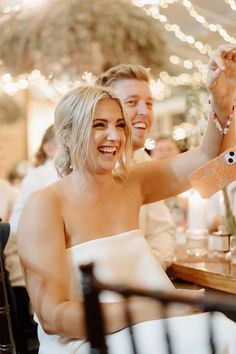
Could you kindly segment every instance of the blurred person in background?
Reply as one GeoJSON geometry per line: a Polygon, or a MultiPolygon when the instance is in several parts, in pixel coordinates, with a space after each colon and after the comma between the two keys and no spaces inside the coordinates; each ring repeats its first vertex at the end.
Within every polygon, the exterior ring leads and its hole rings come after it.
{"type": "Polygon", "coordinates": [[[18,255],[16,241],[16,231],[23,207],[28,197],[37,190],[43,188],[59,179],[54,164],[54,157],[57,151],[57,142],[55,137],[54,126],[48,127],[43,136],[40,146],[36,152],[33,167],[29,168],[28,172],[21,182],[20,193],[14,207],[9,221],[11,230],[10,237],[4,252],[6,268],[9,273],[9,279],[14,292],[16,302],[17,310],[22,328],[26,328],[29,329],[35,326],[32,320],[32,316],[30,312],[30,308],[29,297],[26,289],[21,266],[18,255]]]}
{"type": "Polygon", "coordinates": [[[19,193],[18,189],[11,185],[7,179],[5,177],[5,159],[2,147],[0,145],[0,220],[4,221],[8,221],[19,193]]]}
{"type": "Polygon", "coordinates": [[[168,158],[174,157],[180,153],[181,153],[180,147],[179,147],[177,143],[171,136],[167,135],[160,135],[156,140],[156,144],[154,148],[150,151],[150,154],[153,159],[160,160],[168,158]]]}
{"type": "Polygon", "coordinates": [[[54,131],[54,126],[48,127],[43,136],[40,146],[37,151],[34,158],[33,167],[31,167],[26,175],[22,181],[20,190],[20,194],[18,198],[10,219],[11,232],[15,233],[16,231],[21,212],[26,200],[30,194],[39,189],[44,187],[49,184],[55,182],[58,178],[55,168],[54,163],[54,157],[56,153],[57,149],[57,144],[54,131]]]}
{"type": "MultiPolygon", "coordinates": [[[[172,158],[176,156],[182,152],[176,140],[173,139],[171,135],[159,135],[155,140],[156,144],[154,148],[150,152],[151,157],[156,160],[160,160],[172,158]]],[[[164,201],[170,211],[175,223],[176,227],[180,227],[185,229],[187,225],[187,218],[188,206],[187,197],[189,192],[187,192],[180,194],[182,195],[172,197],[164,201]]]]}

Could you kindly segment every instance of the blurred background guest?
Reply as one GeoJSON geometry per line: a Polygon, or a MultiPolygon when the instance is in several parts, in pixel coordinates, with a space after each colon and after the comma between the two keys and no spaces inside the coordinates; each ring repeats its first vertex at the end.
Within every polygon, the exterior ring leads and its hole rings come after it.
{"type": "Polygon", "coordinates": [[[151,157],[156,160],[160,160],[168,158],[174,157],[180,153],[181,151],[180,147],[178,145],[177,141],[173,139],[170,135],[160,135],[156,140],[156,144],[155,146],[150,152],[151,157]]]}
{"type": "Polygon", "coordinates": [[[9,182],[5,177],[5,165],[4,161],[5,159],[1,146],[0,147],[0,219],[3,221],[8,221],[19,193],[18,189],[12,186],[9,182]]]}
{"type": "Polygon", "coordinates": [[[11,234],[5,250],[5,261],[6,267],[9,273],[9,277],[14,293],[16,301],[17,311],[22,328],[31,331],[36,341],[36,327],[32,320],[32,318],[28,294],[26,290],[21,267],[18,255],[16,241],[16,233],[18,222],[20,218],[22,210],[28,196],[38,189],[42,188],[51,183],[55,182],[58,178],[54,165],[54,159],[57,149],[57,144],[54,131],[54,127],[50,126],[44,134],[39,148],[35,155],[34,165],[29,170],[22,182],[19,195],[10,218],[11,234]]]}
{"type": "Polygon", "coordinates": [[[24,178],[21,185],[19,198],[18,198],[12,214],[10,220],[11,228],[11,232],[16,232],[17,227],[21,212],[26,200],[30,194],[39,189],[44,187],[49,184],[55,182],[58,178],[54,165],[54,160],[53,160],[57,150],[57,144],[54,131],[54,127],[50,125],[47,129],[42,138],[40,146],[36,153],[32,168],[30,168],[28,172],[24,178]]]}
{"type": "MultiPolygon", "coordinates": [[[[160,160],[165,159],[172,158],[182,152],[182,151],[176,140],[173,139],[171,135],[161,135],[156,138],[155,143],[156,143],[154,148],[148,152],[151,157],[156,160],[160,160]]],[[[164,201],[171,213],[176,226],[177,227],[186,228],[187,220],[187,212],[188,206],[187,199],[188,191],[178,196],[172,197],[164,201]]]]}

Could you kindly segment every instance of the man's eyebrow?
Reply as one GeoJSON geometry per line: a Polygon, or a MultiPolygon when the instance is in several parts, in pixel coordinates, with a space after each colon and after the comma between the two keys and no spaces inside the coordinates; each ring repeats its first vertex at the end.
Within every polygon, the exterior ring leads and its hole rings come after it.
{"type": "MultiPolygon", "coordinates": [[[[125,100],[129,99],[130,98],[139,98],[139,95],[130,95],[126,97],[125,100]]],[[[152,96],[148,96],[150,97],[147,97],[147,99],[153,101],[154,100],[152,96]]]]}

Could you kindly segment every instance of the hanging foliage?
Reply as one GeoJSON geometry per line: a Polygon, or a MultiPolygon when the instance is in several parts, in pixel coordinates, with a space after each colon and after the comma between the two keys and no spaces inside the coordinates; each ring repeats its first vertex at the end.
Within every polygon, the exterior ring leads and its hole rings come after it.
{"type": "Polygon", "coordinates": [[[141,64],[147,67],[151,67],[154,74],[159,72],[165,56],[165,46],[160,34],[160,28],[157,21],[143,11],[126,0],[52,0],[42,7],[29,13],[20,13],[3,16],[0,22],[0,58],[4,64],[13,75],[18,75],[26,72],[30,72],[34,69],[39,69],[42,73],[56,77],[66,74],[71,76],[81,74],[85,71],[89,71],[97,75],[111,66],[123,63],[132,63],[141,64]]]}

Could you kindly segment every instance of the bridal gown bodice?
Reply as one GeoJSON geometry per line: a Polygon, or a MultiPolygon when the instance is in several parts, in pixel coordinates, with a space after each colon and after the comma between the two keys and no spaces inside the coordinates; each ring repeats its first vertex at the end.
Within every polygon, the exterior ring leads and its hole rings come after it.
{"type": "MultiPolygon", "coordinates": [[[[160,265],[152,254],[146,241],[141,231],[137,230],[132,230],[118,235],[105,237],[89,241],[72,247],[68,250],[68,254],[71,264],[72,276],[71,274],[72,295],[78,298],[80,295],[80,273],[78,269],[79,264],[86,264],[92,261],[95,265],[95,275],[98,280],[106,282],[110,284],[121,284],[133,287],[143,287],[149,289],[173,289],[174,287],[160,265]]],[[[101,296],[101,301],[116,301],[115,295],[110,293],[101,296]]]]}
{"type": "MultiPolygon", "coordinates": [[[[171,282],[161,267],[152,254],[146,241],[140,230],[133,230],[116,235],[104,237],[73,246],[67,249],[68,264],[70,277],[71,293],[71,300],[77,300],[81,298],[79,265],[91,262],[95,263],[95,274],[98,280],[112,284],[121,284],[155,290],[161,289],[166,290],[171,290],[174,288],[171,282]]],[[[38,324],[38,333],[40,344],[39,354],[89,354],[89,348],[88,343],[84,340],[73,339],[62,337],[55,335],[49,335],[44,332],[39,322],[38,324]]],[[[162,348],[160,352],[156,351],[157,354],[165,354],[163,335],[162,320],[156,320],[147,322],[134,326],[138,334],[140,345],[140,354],[153,354],[152,339],[148,337],[154,331],[158,333],[158,336],[154,336],[157,347],[162,348]]],[[[114,354],[131,354],[132,352],[126,329],[115,334],[107,336],[108,344],[114,354]]],[[[189,321],[188,328],[193,328],[196,321],[201,321],[201,327],[203,327],[202,322],[207,315],[203,314],[201,315],[188,316],[171,319],[174,326],[179,333],[181,326],[179,325],[183,322],[189,321]]],[[[112,293],[104,292],[99,299],[104,302],[110,302],[117,301],[120,299],[112,293]]],[[[192,349],[191,354],[203,354],[208,353],[203,351],[195,352],[192,349]]],[[[182,347],[181,351],[176,353],[181,354],[185,354],[182,347]]],[[[186,350],[186,354],[190,352],[188,347],[186,350]]],[[[226,321],[232,323],[227,318],[226,321]]],[[[236,330],[233,328],[235,336],[236,330]]]]}

